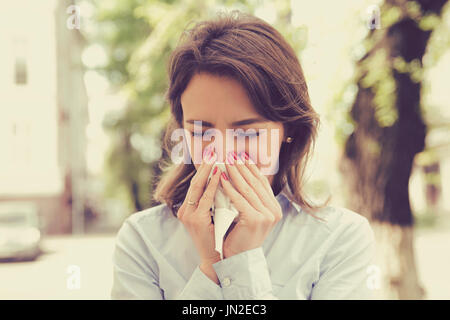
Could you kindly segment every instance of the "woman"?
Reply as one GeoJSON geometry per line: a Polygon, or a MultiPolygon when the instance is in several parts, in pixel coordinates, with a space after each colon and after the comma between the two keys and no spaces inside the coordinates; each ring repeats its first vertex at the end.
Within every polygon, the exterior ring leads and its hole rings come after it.
{"type": "Polygon", "coordinates": [[[261,19],[234,11],[209,21],[199,23],[187,33],[170,57],[168,99],[171,106],[172,119],[166,134],[166,148],[173,147],[173,131],[183,130],[189,161],[173,164],[166,169],[153,195],[161,204],[133,215],[126,219],[117,236],[114,257],[114,283],[111,294],[113,299],[366,299],[371,297],[367,282],[367,269],[371,264],[374,252],[374,236],[367,219],[349,210],[326,206],[318,207],[308,202],[303,192],[303,174],[308,156],[316,135],[319,118],[311,105],[302,69],[294,51],[279,32],[261,19]],[[210,211],[219,185],[239,212],[238,219],[228,231],[223,243],[223,260],[214,247],[214,226],[210,211]],[[226,162],[226,172],[216,169],[208,181],[214,161],[226,162]],[[245,143],[235,147],[235,136],[245,143]],[[271,133],[263,137],[257,133],[271,133]],[[229,129],[234,129],[230,140],[229,129]],[[210,136],[211,129],[216,135],[210,136]]]}

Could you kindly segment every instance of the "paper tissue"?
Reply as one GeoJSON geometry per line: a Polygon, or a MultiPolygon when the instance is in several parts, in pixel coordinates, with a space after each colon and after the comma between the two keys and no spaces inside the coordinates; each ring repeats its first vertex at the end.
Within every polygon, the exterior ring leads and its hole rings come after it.
{"type": "MultiPolygon", "coordinates": [[[[230,198],[227,196],[220,183],[217,188],[213,205],[212,209],[213,213],[214,226],[215,232],[215,250],[219,252],[222,260],[223,258],[223,243],[224,237],[227,231],[233,222],[238,220],[238,211],[231,202],[230,198]]],[[[207,183],[209,183],[210,180],[215,167],[218,166],[221,171],[226,173],[229,178],[229,176],[225,164],[220,162],[216,162],[213,166],[211,171],[209,175],[207,183]]]]}

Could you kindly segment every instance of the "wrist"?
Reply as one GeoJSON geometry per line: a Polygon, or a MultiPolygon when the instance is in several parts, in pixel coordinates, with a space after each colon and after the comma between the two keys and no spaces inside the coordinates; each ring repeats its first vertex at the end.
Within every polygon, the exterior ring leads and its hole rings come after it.
{"type": "Polygon", "coordinates": [[[211,265],[221,260],[220,255],[218,252],[217,254],[207,258],[201,258],[200,260],[200,264],[205,265],[211,265]]]}
{"type": "Polygon", "coordinates": [[[212,265],[214,262],[213,263],[209,262],[201,262],[199,266],[200,270],[209,278],[214,282],[217,284],[219,284],[219,280],[215,271],[212,265]]]}

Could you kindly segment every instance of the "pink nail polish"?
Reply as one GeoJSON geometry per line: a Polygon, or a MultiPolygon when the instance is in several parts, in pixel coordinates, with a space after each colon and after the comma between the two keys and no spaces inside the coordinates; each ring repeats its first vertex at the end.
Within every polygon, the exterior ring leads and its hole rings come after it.
{"type": "Polygon", "coordinates": [[[214,157],[215,153],[215,152],[211,150],[209,154],[208,160],[210,160],[214,157]]]}
{"type": "Polygon", "coordinates": [[[226,172],[222,172],[222,174],[221,174],[224,180],[225,179],[227,182],[228,180],[228,178],[226,174],[224,173],[226,172]]]}

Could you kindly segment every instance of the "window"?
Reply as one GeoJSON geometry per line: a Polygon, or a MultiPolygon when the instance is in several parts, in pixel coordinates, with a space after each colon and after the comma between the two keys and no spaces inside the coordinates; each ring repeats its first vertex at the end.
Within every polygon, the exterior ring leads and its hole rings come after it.
{"type": "Polygon", "coordinates": [[[27,71],[26,54],[27,44],[25,38],[15,38],[13,41],[14,63],[14,71],[15,83],[18,85],[23,85],[27,84],[27,77],[28,79],[27,71]]]}

